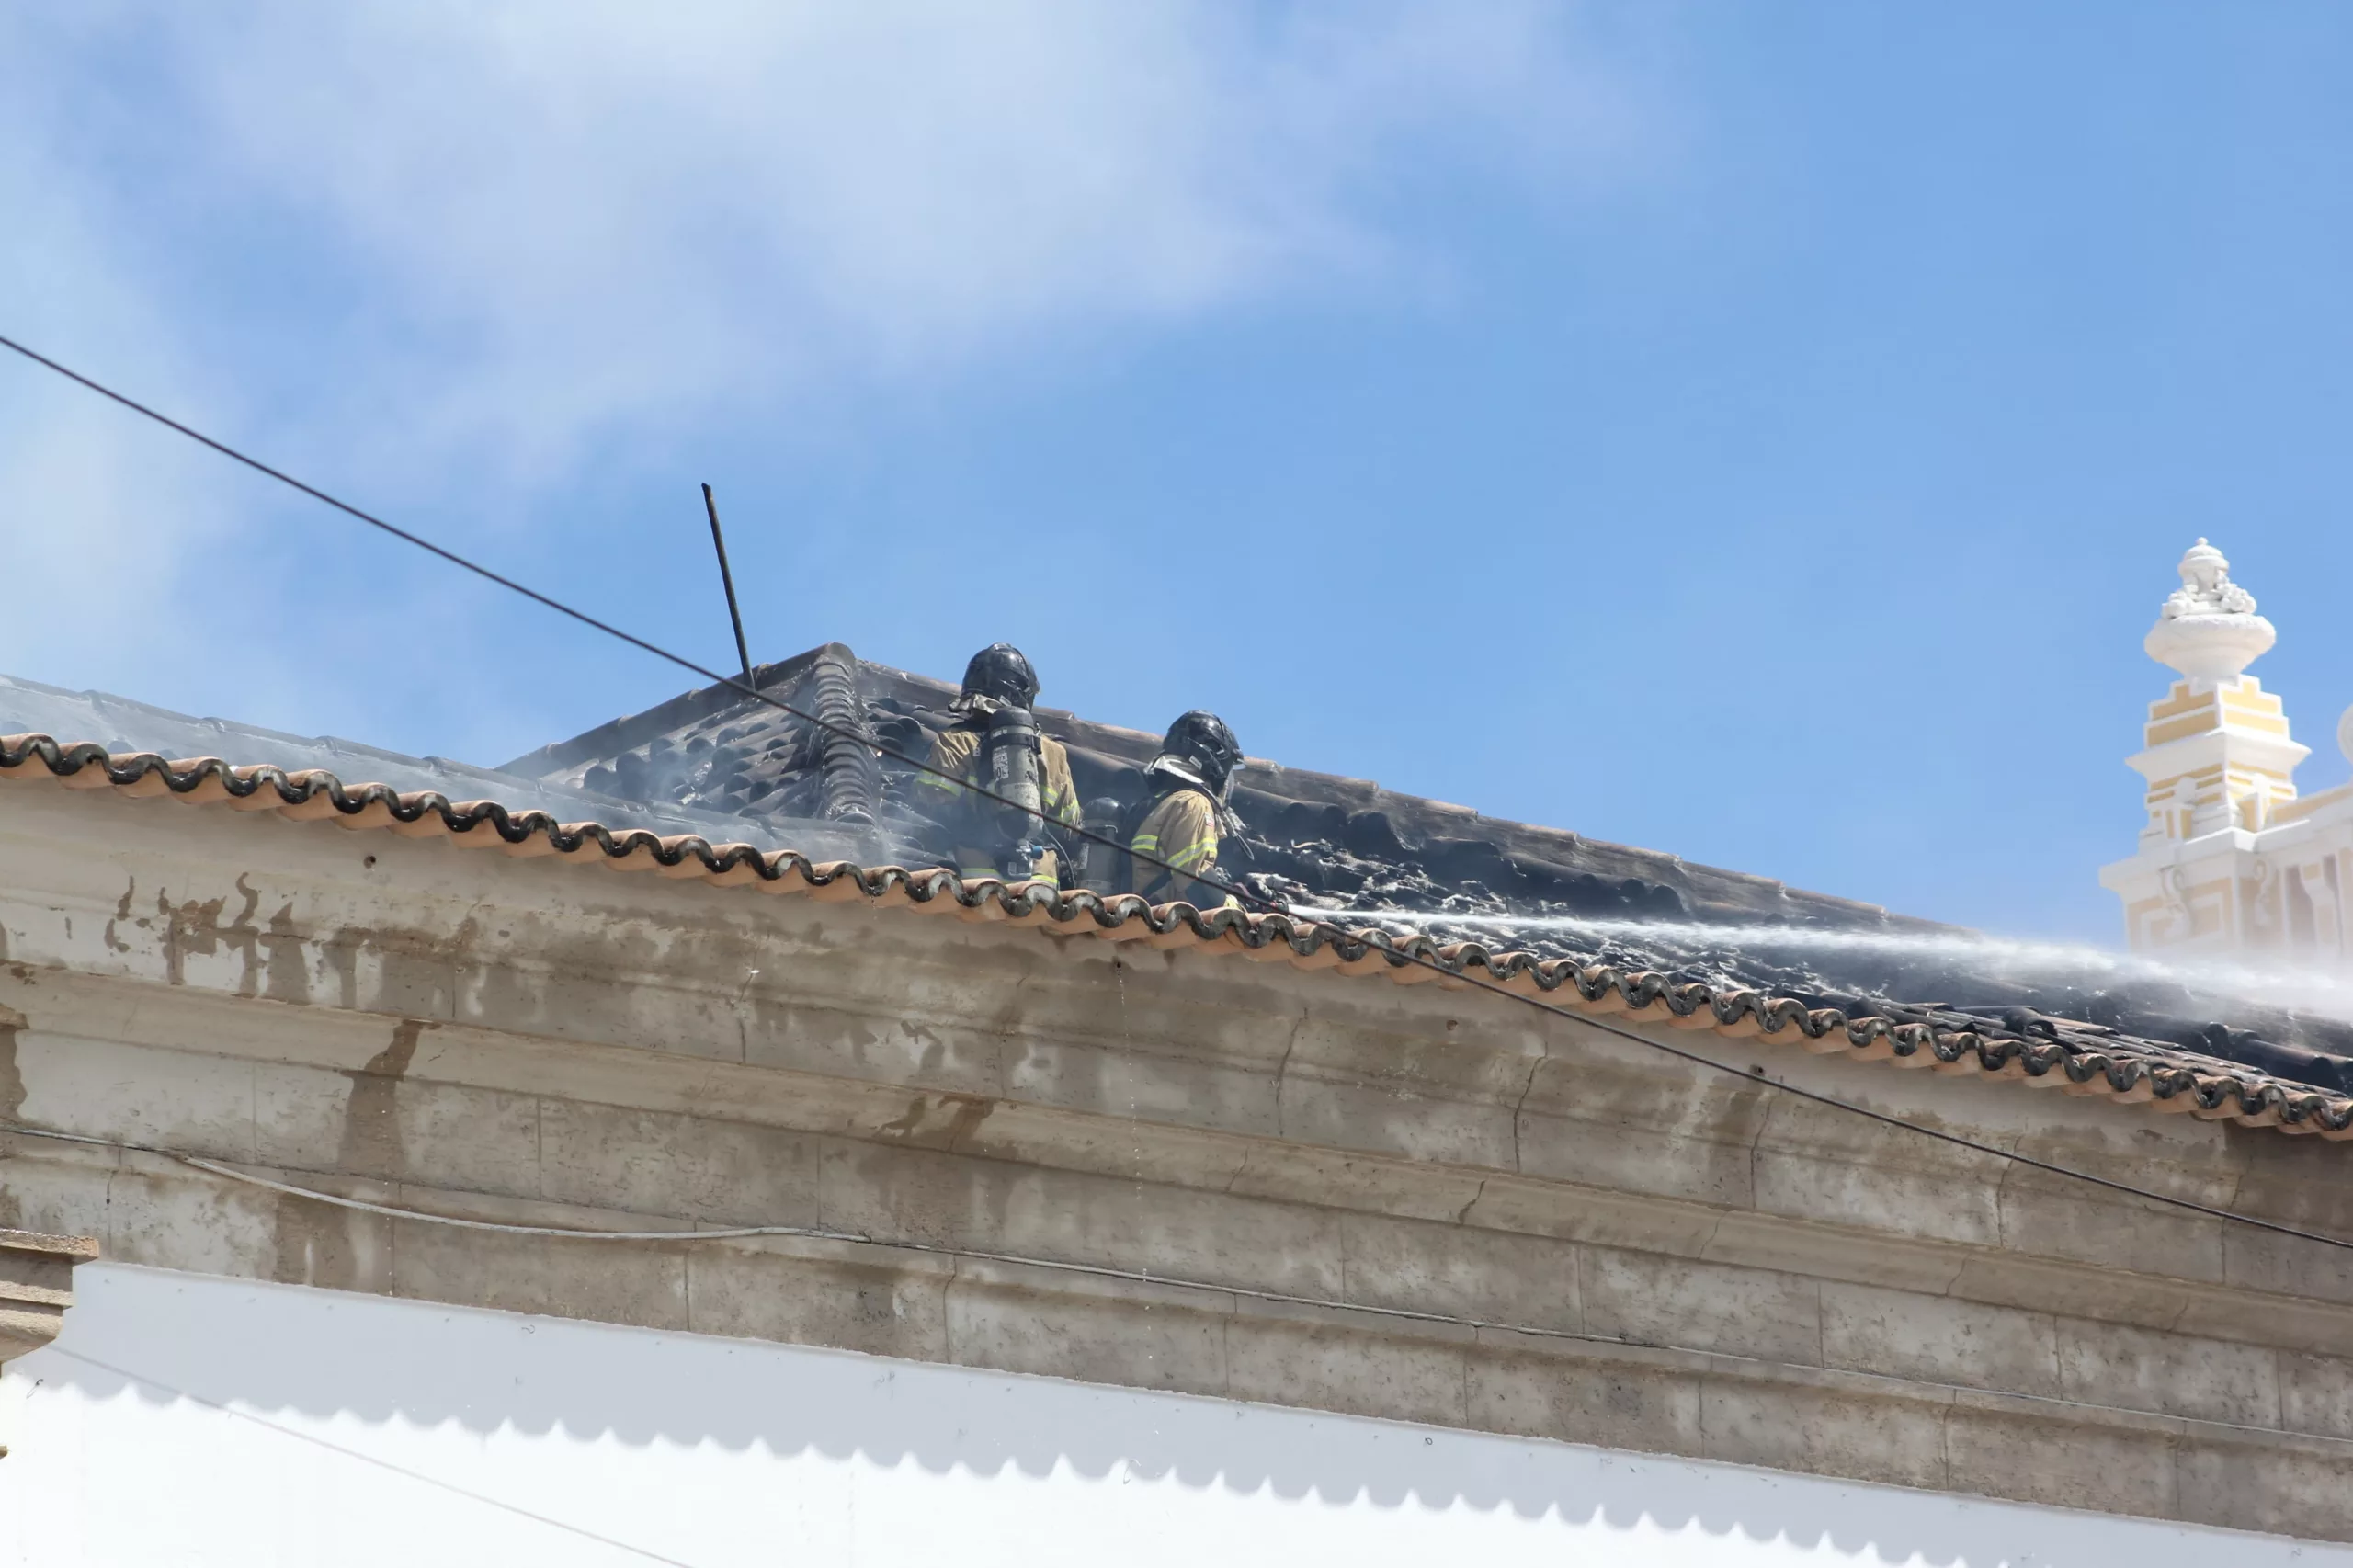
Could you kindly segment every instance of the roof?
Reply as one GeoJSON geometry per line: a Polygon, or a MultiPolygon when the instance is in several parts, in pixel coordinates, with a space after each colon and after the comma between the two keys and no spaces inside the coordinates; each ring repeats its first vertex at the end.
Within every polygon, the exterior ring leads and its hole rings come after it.
{"type": "MultiPolygon", "coordinates": [[[[2158,1050],[2353,1096],[2353,1022],[2273,1000],[2277,988],[2104,952],[1991,942],[1963,930],[1742,873],[1387,790],[1377,784],[1251,759],[1237,778],[1233,801],[1247,828],[1247,882],[1282,906],[1332,914],[1346,926],[1380,925],[1547,959],[1568,958],[1730,992],[1755,991],[1857,1017],[1932,1013],[1971,1031],[2008,1038],[2133,1039],[2158,1050]]],[[[816,733],[792,715],[714,685],[513,760],[506,768],[567,788],[599,789],[759,817],[771,801],[813,799],[821,769],[816,733]]],[[[864,661],[835,643],[755,672],[762,690],[807,709],[819,685],[855,687],[860,714],[882,741],[917,756],[945,723],[953,685],[864,661]]],[[[1040,727],[1066,744],[1081,795],[1105,826],[1137,791],[1159,737],[1040,707],[1040,727]]],[[[904,864],[933,864],[949,847],[913,801],[912,770],[883,764],[879,814],[924,853],[904,864]]]]}
{"type": "MultiPolygon", "coordinates": [[[[1891,915],[1881,907],[1560,830],[1483,816],[1470,808],[1387,790],[1377,783],[1250,758],[1237,779],[1233,801],[1261,848],[1262,873],[1315,892],[1360,897],[1427,892],[1432,902],[1478,885],[1463,914],[1572,903],[1581,911],[1927,931],[1950,928],[1891,915]]],[[[501,770],[568,790],[601,790],[637,799],[685,802],[760,820],[764,805],[813,770],[809,725],[722,684],[699,689],[508,761],[501,770]],[[701,759],[665,773],[655,758],[701,759]],[[733,778],[734,788],[706,791],[700,781],[733,778]]],[[[945,726],[957,686],[859,659],[837,643],[754,670],[757,687],[797,707],[808,707],[806,687],[822,662],[848,664],[877,738],[920,756],[921,730],[945,726]]],[[[1064,743],[1083,799],[1116,799],[1135,788],[1161,737],[1042,706],[1036,710],[1043,733],[1064,743]]],[[[912,775],[885,762],[883,790],[912,775]]],[[[911,810],[900,818],[919,835],[927,825],[911,810]]]]}
{"type": "MultiPolygon", "coordinates": [[[[0,732],[39,733],[93,743],[110,754],[145,753],[170,757],[224,757],[272,766],[290,776],[312,772],[342,779],[366,780],[398,790],[435,792],[455,800],[495,799],[512,809],[537,810],[563,822],[595,821],[614,831],[704,835],[718,840],[766,837],[741,818],[704,812],[665,799],[630,799],[607,795],[528,776],[430,756],[419,758],[336,737],[306,737],[216,718],[198,718],[103,692],[73,690],[0,675],[0,732]]],[[[782,824],[796,848],[824,857],[888,854],[901,847],[888,837],[817,821],[782,824]]]]}
{"type": "MultiPolygon", "coordinates": [[[[1546,954],[1542,945],[1454,940],[1292,914],[1250,914],[986,879],[759,846],[745,839],[563,814],[548,804],[621,805],[540,778],[540,796],[519,768],[541,758],[555,774],[608,767],[620,742],[646,746],[681,728],[717,731],[769,720],[699,692],[496,771],[392,759],[490,788],[473,798],[381,781],[349,782],[326,769],[190,758],[25,733],[0,739],[0,778],[224,805],[583,864],[801,896],[1238,957],[1406,984],[1493,985],[1580,1014],[1663,1024],[1951,1074],[1977,1074],[2332,1139],[2353,1138],[2353,1097],[2336,1086],[2082,1018],[2020,1006],[1995,1013],[1880,995],[1752,983],[1728,966],[1711,973],[1597,954],[1546,954]]],[[[1939,928],[1754,879],[1392,795],[1367,783],[1259,767],[1238,797],[1245,815],[1279,822],[1286,810],[1320,823],[1347,798],[1384,826],[1342,827],[1376,852],[1398,846],[1391,858],[1341,846],[1333,862],[1347,878],[1386,879],[1387,896],[1424,892],[1461,856],[1543,880],[1565,903],[1610,897],[1618,909],[1704,915],[1723,908],[1781,912],[1780,933],[1823,929],[1931,932],[1939,928]],[[1553,848],[1558,861],[1518,862],[1530,844],[1553,848]]],[[[1110,785],[1152,738],[1045,714],[1071,736],[1074,764],[1110,785]]],[[[1267,886],[1326,854],[1324,843],[1267,840],[1267,886]]],[[[888,708],[893,685],[916,678],[858,665],[878,723],[913,717],[888,708]]],[[[722,773],[705,759],[689,771],[706,789],[722,773]]],[[[835,830],[817,819],[793,819],[813,835],[835,830]]]]}

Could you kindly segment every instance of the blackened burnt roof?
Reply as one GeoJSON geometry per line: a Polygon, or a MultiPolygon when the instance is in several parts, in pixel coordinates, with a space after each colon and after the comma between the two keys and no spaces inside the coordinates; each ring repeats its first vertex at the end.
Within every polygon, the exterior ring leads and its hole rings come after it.
{"type": "MultiPolygon", "coordinates": [[[[1984,941],[1965,931],[1760,878],[1388,790],[1374,783],[1251,759],[1237,778],[1233,802],[1245,825],[1245,852],[1228,869],[1257,892],[1302,913],[1338,910],[1335,923],[1417,931],[1498,954],[1518,950],[1709,989],[1793,999],[1803,1006],[2016,1042],[2052,1041],[2210,1068],[2231,1066],[2342,1096],[2353,1094],[2353,1024],[2268,999],[2256,988],[2100,953],[1984,941]]],[[[715,685],[515,759],[503,768],[552,790],[746,824],[870,824],[913,849],[945,860],[948,845],[912,790],[915,770],[838,741],[793,715],[715,685]]],[[[837,643],[755,671],[761,690],[796,707],[850,717],[883,745],[915,756],[948,722],[952,685],[857,659],[837,643]]],[[[1040,728],[1065,744],[1091,820],[1103,824],[1139,792],[1157,736],[1040,708],[1040,728]]]]}

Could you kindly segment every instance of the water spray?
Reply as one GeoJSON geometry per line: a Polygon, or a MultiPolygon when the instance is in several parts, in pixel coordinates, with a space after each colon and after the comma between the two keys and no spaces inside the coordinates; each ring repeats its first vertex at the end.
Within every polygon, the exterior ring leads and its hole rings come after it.
{"type": "Polygon", "coordinates": [[[2084,984],[2162,983],[2237,997],[2274,1006],[2307,1010],[2353,1023],[2353,974],[2235,959],[2156,958],[2090,945],[1991,936],[1966,930],[1922,932],[1825,928],[1751,922],[1654,921],[1607,916],[1494,914],[1294,906],[1298,915],[1344,926],[1373,926],[1407,933],[1450,927],[1593,940],[1597,947],[1621,938],[1683,949],[1801,949],[1818,952],[1849,952],[1974,965],[1987,971],[2084,984]]]}

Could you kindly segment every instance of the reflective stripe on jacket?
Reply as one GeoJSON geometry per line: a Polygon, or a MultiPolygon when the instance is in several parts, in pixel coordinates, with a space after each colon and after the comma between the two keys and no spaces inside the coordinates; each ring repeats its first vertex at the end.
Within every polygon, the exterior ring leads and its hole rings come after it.
{"type": "Polygon", "coordinates": [[[1204,908],[1236,903],[1232,896],[1194,880],[1214,875],[1220,846],[1217,810],[1210,798],[1199,790],[1182,788],[1165,796],[1151,808],[1130,839],[1131,868],[1129,890],[1157,903],[1181,901],[1204,908]],[[1176,868],[1172,872],[1153,860],[1176,868]]]}
{"type": "MultiPolygon", "coordinates": [[[[936,736],[927,762],[939,772],[919,774],[917,784],[934,803],[953,808],[961,804],[966,785],[980,785],[979,762],[983,729],[964,723],[936,736]]],[[[1049,817],[1063,825],[1078,825],[1083,812],[1064,745],[1055,739],[1040,736],[1041,807],[1049,817]]],[[[961,843],[955,849],[956,870],[966,878],[1000,876],[994,850],[961,843]]],[[[1037,874],[1047,881],[1055,880],[1057,858],[1050,852],[1040,862],[1037,874]]]]}

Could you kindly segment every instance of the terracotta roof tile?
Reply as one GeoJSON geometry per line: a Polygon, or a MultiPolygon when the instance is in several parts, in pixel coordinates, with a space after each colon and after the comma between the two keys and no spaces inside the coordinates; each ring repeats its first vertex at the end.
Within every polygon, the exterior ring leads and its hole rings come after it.
{"type": "Polygon", "coordinates": [[[949,869],[870,867],[703,838],[561,819],[544,811],[342,779],[323,770],[230,764],[213,756],[181,760],[24,733],[0,739],[0,777],[254,811],[449,841],[456,845],[827,900],[859,900],[877,905],[1286,963],[1298,968],[1458,988],[1489,984],[1583,1013],[1798,1046],[1808,1051],[2066,1089],[2171,1111],[2338,1140],[2353,1139],[2353,1098],[2150,1040],[2060,1019],[2037,1018],[2038,1029],[2004,1030],[1940,1008],[1887,1005],[1870,1011],[1823,1007],[1744,987],[1707,985],[1656,972],[1334,925],[1292,915],[1146,903],[1139,897],[961,878],[949,869]]]}

